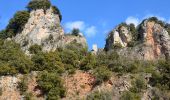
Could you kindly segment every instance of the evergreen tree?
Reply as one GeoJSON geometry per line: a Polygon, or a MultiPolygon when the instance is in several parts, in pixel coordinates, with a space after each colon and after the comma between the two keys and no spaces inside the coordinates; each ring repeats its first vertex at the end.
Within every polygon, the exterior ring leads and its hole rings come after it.
{"type": "Polygon", "coordinates": [[[76,28],[74,28],[71,33],[72,35],[79,36],[80,30],[76,28]]]}

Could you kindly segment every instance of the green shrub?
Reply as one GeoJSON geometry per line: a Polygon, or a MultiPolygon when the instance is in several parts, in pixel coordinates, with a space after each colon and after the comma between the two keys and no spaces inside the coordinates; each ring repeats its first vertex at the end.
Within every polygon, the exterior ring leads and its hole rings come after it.
{"type": "Polygon", "coordinates": [[[131,91],[126,91],[122,93],[120,100],[141,100],[141,96],[139,94],[130,92],[131,91]]]}
{"type": "Polygon", "coordinates": [[[132,35],[133,40],[136,41],[137,39],[138,33],[136,28],[134,24],[130,23],[132,24],[129,25],[130,31],[132,35]]]}
{"type": "Polygon", "coordinates": [[[45,69],[45,65],[44,67],[45,63],[45,59],[44,55],[46,54],[43,53],[39,53],[37,54],[32,56],[31,60],[33,61],[34,65],[33,70],[38,71],[46,70],[45,69]]]}
{"type": "Polygon", "coordinates": [[[24,96],[24,100],[35,100],[33,98],[33,94],[31,93],[25,93],[24,96]]]}
{"type": "Polygon", "coordinates": [[[87,56],[85,56],[83,60],[82,60],[80,65],[80,69],[86,71],[90,70],[94,68],[96,63],[95,56],[90,53],[88,53],[87,56]]]}
{"type": "Polygon", "coordinates": [[[108,66],[108,67],[111,71],[113,66],[111,65],[115,65],[116,62],[117,64],[119,57],[119,56],[117,52],[113,51],[114,52],[106,52],[108,53],[104,52],[100,52],[100,53],[96,55],[96,66],[102,66],[100,65],[104,66],[108,66]]]}
{"type": "Polygon", "coordinates": [[[146,83],[144,78],[143,77],[139,77],[134,80],[136,81],[132,81],[132,88],[129,90],[134,93],[138,93],[143,92],[141,91],[146,89],[146,83]]]}
{"type": "Polygon", "coordinates": [[[56,6],[52,6],[53,12],[55,14],[59,15],[59,18],[61,22],[62,20],[62,16],[60,11],[56,6]]]}
{"type": "Polygon", "coordinates": [[[152,21],[157,22],[158,20],[158,18],[156,17],[151,17],[147,19],[150,21],[152,21]]]}
{"type": "Polygon", "coordinates": [[[1,61],[0,66],[1,64],[0,69],[1,75],[5,75],[17,73],[29,73],[31,70],[31,68],[33,64],[29,58],[29,56],[28,58],[22,50],[21,50],[19,45],[12,41],[3,41],[5,42],[1,42],[0,49],[0,63],[1,61]]]}
{"type": "Polygon", "coordinates": [[[115,43],[112,48],[114,49],[118,49],[122,48],[122,45],[119,43],[115,43]]]}
{"type": "Polygon", "coordinates": [[[32,61],[34,62],[34,66],[33,70],[40,71],[46,70],[50,72],[56,72],[60,73],[64,72],[64,66],[60,58],[58,53],[56,52],[50,52],[46,53],[39,53],[35,55],[32,57],[32,61]]]}
{"type": "Polygon", "coordinates": [[[141,62],[136,60],[137,61],[134,61],[129,64],[125,67],[125,72],[136,73],[137,73],[139,68],[143,66],[142,65],[141,62]]]}
{"type": "Polygon", "coordinates": [[[74,42],[72,42],[67,45],[66,46],[64,50],[71,50],[72,51],[77,55],[79,60],[81,60],[85,57],[83,56],[86,56],[88,52],[88,48],[86,45],[85,48],[82,44],[72,41],[74,42]]]}
{"type": "Polygon", "coordinates": [[[98,53],[96,56],[96,66],[102,65],[103,66],[107,66],[109,64],[110,60],[108,59],[108,55],[104,52],[100,52],[102,53],[98,53]]]}
{"type": "Polygon", "coordinates": [[[108,60],[114,61],[115,59],[116,61],[120,59],[118,58],[120,58],[118,53],[114,51],[111,52],[107,54],[108,60]]]}
{"type": "Polygon", "coordinates": [[[133,47],[137,44],[136,43],[135,41],[131,41],[127,43],[127,46],[129,47],[133,47]]]}
{"type": "Polygon", "coordinates": [[[152,76],[149,83],[153,86],[160,87],[161,85],[160,80],[161,82],[162,75],[158,72],[154,71],[156,72],[152,72],[152,76]]]}
{"type": "Polygon", "coordinates": [[[29,50],[31,54],[36,54],[42,51],[42,46],[36,44],[31,46],[30,46],[29,50]]]}
{"type": "Polygon", "coordinates": [[[165,27],[165,28],[170,36],[170,24],[166,24],[165,27]]]}
{"type": "Polygon", "coordinates": [[[160,89],[154,87],[151,91],[152,93],[152,98],[150,99],[155,100],[169,100],[170,98],[169,91],[163,91],[160,89]]]}
{"type": "Polygon", "coordinates": [[[105,92],[101,91],[103,92],[96,91],[87,96],[86,100],[112,100],[113,96],[112,97],[113,94],[109,92],[105,92]]]}
{"type": "Polygon", "coordinates": [[[124,71],[124,69],[122,65],[119,65],[118,63],[116,64],[109,64],[108,67],[111,71],[119,73],[123,73],[124,71]]]}
{"type": "Polygon", "coordinates": [[[61,98],[65,96],[65,91],[66,91],[64,87],[63,86],[63,82],[59,75],[56,73],[50,73],[46,71],[44,71],[40,73],[39,74],[37,78],[37,81],[38,85],[43,91],[47,96],[48,100],[52,100],[56,99],[55,100],[59,98],[61,98]]]}
{"type": "Polygon", "coordinates": [[[75,36],[79,36],[80,34],[79,35],[80,31],[80,30],[76,28],[74,28],[71,33],[71,34],[75,36]]]}
{"type": "Polygon", "coordinates": [[[161,25],[163,28],[165,25],[165,23],[157,18],[158,17],[152,17],[148,18],[148,21],[152,21],[156,22],[156,23],[161,25]]]}
{"type": "Polygon", "coordinates": [[[5,34],[7,35],[4,36],[3,34],[3,37],[11,37],[16,35],[18,33],[22,31],[26,23],[27,23],[30,16],[29,12],[25,11],[18,11],[14,16],[11,20],[10,18],[9,24],[7,26],[5,32],[6,30],[5,34]]]}
{"type": "Polygon", "coordinates": [[[87,48],[86,48],[80,44],[78,43],[73,42],[69,44],[63,49],[58,49],[59,54],[63,64],[64,64],[65,68],[65,69],[69,74],[73,74],[77,68],[79,68],[80,63],[84,58],[86,54],[87,56],[87,48]]]}
{"type": "Polygon", "coordinates": [[[39,9],[43,9],[44,11],[50,8],[51,4],[49,0],[32,0],[32,2],[31,0],[27,6],[27,9],[30,11],[39,9]]]}
{"type": "Polygon", "coordinates": [[[56,88],[52,88],[49,92],[47,98],[47,100],[60,100],[60,98],[65,97],[66,93],[66,90],[64,88],[58,87],[54,87],[56,88]]]}
{"type": "Polygon", "coordinates": [[[123,26],[128,28],[129,27],[126,23],[122,23],[117,26],[119,26],[118,29],[119,31],[123,26]]]}
{"type": "Polygon", "coordinates": [[[165,27],[165,22],[160,20],[157,22],[160,26],[165,27]]]}
{"type": "Polygon", "coordinates": [[[148,62],[143,62],[145,63],[141,66],[141,70],[142,68],[144,72],[147,73],[151,73],[155,72],[156,67],[156,63],[151,61],[152,62],[146,61],[148,62]]]}
{"type": "Polygon", "coordinates": [[[17,89],[18,87],[19,90],[21,95],[22,95],[27,91],[28,87],[28,82],[27,77],[23,76],[25,77],[21,78],[21,79],[18,83],[17,89]]]}
{"type": "Polygon", "coordinates": [[[8,64],[4,63],[0,63],[0,75],[13,75],[17,73],[17,69],[16,71],[15,67],[13,67],[8,64]]]}
{"type": "Polygon", "coordinates": [[[60,53],[60,57],[63,64],[69,64],[76,68],[78,68],[79,62],[78,55],[76,54],[77,53],[71,50],[65,49],[61,52],[60,53]]]}
{"type": "Polygon", "coordinates": [[[157,69],[158,70],[152,73],[152,79],[151,77],[150,84],[153,86],[155,86],[162,90],[170,90],[170,80],[169,82],[170,78],[170,73],[169,75],[170,71],[170,61],[160,60],[157,66],[158,66],[157,69]]]}
{"type": "Polygon", "coordinates": [[[65,70],[69,73],[67,74],[74,74],[76,70],[76,68],[70,64],[65,64],[64,66],[65,70]]]}
{"type": "Polygon", "coordinates": [[[169,75],[170,71],[170,61],[168,60],[166,61],[159,61],[158,66],[159,72],[160,70],[160,74],[162,77],[160,79],[159,84],[161,84],[161,88],[166,90],[170,90],[170,80],[169,82],[170,78],[170,73],[169,75]]]}
{"type": "Polygon", "coordinates": [[[50,52],[46,54],[45,55],[45,69],[49,70],[50,71],[54,71],[60,73],[62,73],[64,70],[64,66],[61,60],[61,58],[60,58],[58,53],[56,52],[50,52]]]}
{"type": "Polygon", "coordinates": [[[97,67],[94,71],[94,73],[93,73],[96,79],[96,84],[100,84],[105,81],[109,80],[112,74],[112,73],[108,68],[103,66],[101,66],[97,67]]]}
{"type": "Polygon", "coordinates": [[[7,37],[7,35],[6,30],[1,30],[0,33],[0,39],[6,39],[7,37]]]}

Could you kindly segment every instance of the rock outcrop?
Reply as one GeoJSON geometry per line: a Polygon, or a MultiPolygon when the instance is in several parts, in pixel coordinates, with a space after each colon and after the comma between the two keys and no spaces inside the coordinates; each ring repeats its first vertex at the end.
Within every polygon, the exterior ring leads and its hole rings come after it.
{"type": "Polygon", "coordinates": [[[117,51],[119,54],[132,59],[147,60],[153,60],[163,58],[169,59],[170,57],[170,37],[168,33],[165,28],[158,23],[157,22],[146,19],[138,26],[138,32],[135,34],[138,34],[138,40],[134,42],[138,43],[132,47],[128,47],[127,44],[128,43],[133,41],[132,38],[133,38],[132,35],[128,34],[130,35],[128,37],[127,33],[131,33],[126,28],[120,29],[117,31],[118,28],[117,28],[110,33],[106,41],[106,46],[104,47],[108,50],[113,50],[117,51]],[[120,48],[116,50],[114,48],[115,45],[116,47],[118,42],[121,48],[120,48]],[[120,33],[123,33],[123,35],[119,35],[121,30],[125,30],[124,31],[120,33]],[[124,38],[121,37],[124,36],[124,38]]]}
{"type": "Polygon", "coordinates": [[[148,56],[146,55],[151,55],[151,53],[153,57],[150,59],[158,58],[163,54],[168,59],[170,56],[170,37],[167,31],[159,24],[153,21],[150,21],[146,20],[146,22],[145,20],[141,26],[143,31],[144,32],[140,33],[140,34],[143,44],[144,44],[152,50],[152,54],[151,52],[146,52],[145,55],[148,56]]]}
{"type": "Polygon", "coordinates": [[[18,77],[10,76],[1,76],[0,79],[0,86],[2,94],[0,97],[0,100],[20,100],[21,98],[21,96],[19,90],[17,88],[17,84],[18,86],[17,82],[18,84],[19,78],[18,77]]]}
{"type": "Polygon", "coordinates": [[[13,39],[18,43],[21,45],[22,49],[27,53],[30,46],[35,44],[42,45],[43,49],[43,51],[47,51],[54,50],[59,47],[63,47],[72,42],[74,42],[82,44],[84,46],[86,46],[86,39],[82,36],[65,35],[64,32],[64,31],[60,24],[60,19],[58,14],[53,13],[53,9],[51,8],[44,11],[43,9],[39,9],[31,11],[30,13],[30,17],[24,28],[22,32],[17,34],[13,39]]]}
{"type": "Polygon", "coordinates": [[[128,27],[127,26],[119,25],[121,26],[117,26],[116,29],[115,29],[109,33],[108,37],[107,38],[105,48],[108,50],[113,49],[114,46],[118,46],[118,45],[122,47],[126,47],[129,41],[130,42],[132,40],[132,36],[130,31],[128,27]]]}
{"type": "Polygon", "coordinates": [[[95,82],[95,78],[92,74],[85,72],[83,72],[79,70],[77,70],[74,75],[69,76],[65,76],[63,77],[65,80],[65,86],[67,89],[67,94],[65,98],[62,99],[65,100],[75,100],[79,98],[80,99],[81,99],[85,98],[88,93],[92,91],[93,87],[93,85],[95,82]]]}
{"type": "Polygon", "coordinates": [[[28,88],[26,92],[26,93],[30,93],[32,94],[31,98],[34,100],[44,100],[44,95],[43,97],[42,92],[37,86],[36,78],[37,76],[37,72],[33,72],[27,75],[27,76],[20,74],[19,74],[15,76],[1,76],[0,79],[0,89],[3,91],[1,91],[2,93],[0,97],[0,100],[25,100],[24,95],[20,90],[19,85],[18,83],[22,81],[21,80],[22,78],[26,78],[28,80],[26,80],[27,82],[25,84],[28,88]]]}

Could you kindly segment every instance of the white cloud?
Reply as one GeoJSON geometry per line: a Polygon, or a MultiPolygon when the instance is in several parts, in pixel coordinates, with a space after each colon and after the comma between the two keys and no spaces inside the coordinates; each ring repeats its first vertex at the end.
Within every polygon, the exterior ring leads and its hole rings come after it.
{"type": "Polygon", "coordinates": [[[131,24],[132,22],[136,27],[139,23],[139,19],[135,17],[130,16],[130,17],[127,18],[126,21],[127,24],[131,24]]]}
{"type": "Polygon", "coordinates": [[[72,22],[67,22],[64,26],[67,31],[69,31],[75,28],[77,28],[81,30],[84,30],[85,26],[85,23],[82,21],[76,21],[72,22]]]}
{"type": "Polygon", "coordinates": [[[91,26],[89,27],[85,30],[86,37],[87,36],[88,37],[92,37],[96,35],[97,31],[95,26],[91,26]]]}
{"type": "Polygon", "coordinates": [[[91,26],[86,23],[83,21],[74,21],[72,22],[68,22],[64,24],[64,29],[65,27],[66,32],[70,32],[72,29],[76,28],[81,29],[79,30],[83,33],[80,33],[82,36],[84,32],[84,34],[85,36],[90,37],[94,37],[96,35],[97,31],[96,27],[95,26],[91,26]]]}

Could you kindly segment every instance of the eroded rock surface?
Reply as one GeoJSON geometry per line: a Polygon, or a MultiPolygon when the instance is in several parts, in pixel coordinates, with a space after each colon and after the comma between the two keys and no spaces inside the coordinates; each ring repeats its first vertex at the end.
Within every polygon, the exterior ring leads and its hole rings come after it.
{"type": "Polygon", "coordinates": [[[131,32],[130,32],[128,27],[124,26],[117,26],[115,30],[114,28],[113,32],[112,30],[108,36],[108,39],[107,37],[105,48],[108,50],[113,49],[113,47],[118,45],[122,47],[126,47],[128,43],[129,42],[133,39],[132,38],[131,32]]]}
{"type": "Polygon", "coordinates": [[[19,84],[17,84],[19,80],[19,77],[11,76],[4,76],[0,77],[0,87],[2,90],[2,95],[0,96],[0,100],[19,100],[23,97],[20,95],[19,89],[18,91],[17,86],[19,84]]]}
{"type": "Polygon", "coordinates": [[[17,34],[13,39],[18,43],[19,43],[24,51],[28,53],[28,50],[30,46],[35,44],[42,45],[43,49],[43,51],[46,51],[55,50],[56,48],[63,47],[72,42],[74,42],[82,44],[84,46],[86,46],[86,39],[82,36],[65,35],[62,27],[60,24],[60,20],[58,15],[53,13],[53,11],[51,7],[50,9],[49,9],[45,11],[43,9],[39,9],[31,11],[30,13],[30,17],[24,28],[22,32],[17,34]]]}
{"type": "Polygon", "coordinates": [[[0,100],[23,100],[24,98],[24,97],[19,90],[18,85],[18,84],[24,76],[27,80],[27,84],[26,84],[28,87],[27,91],[25,92],[30,93],[34,96],[32,96],[30,97],[34,100],[44,100],[44,96],[42,95],[42,91],[37,87],[36,76],[37,76],[37,72],[33,72],[31,73],[26,76],[19,74],[15,76],[1,76],[0,79],[0,87],[2,90],[2,95],[0,96],[0,100]]]}
{"type": "Polygon", "coordinates": [[[82,99],[86,97],[86,95],[92,91],[94,82],[95,82],[95,79],[93,75],[89,73],[80,71],[76,71],[76,73],[74,75],[66,77],[64,77],[65,81],[65,86],[67,89],[67,94],[66,98],[62,99],[65,100],[69,100],[82,99]]]}
{"type": "MultiPolygon", "coordinates": [[[[127,30],[123,33],[126,38],[122,39],[119,32],[115,30],[109,34],[109,36],[107,39],[105,48],[110,51],[111,50],[113,50],[118,52],[119,54],[132,59],[147,60],[154,60],[158,59],[163,58],[169,59],[170,57],[170,37],[168,33],[164,27],[157,23],[153,21],[146,20],[142,22],[139,27],[140,27],[140,31],[136,34],[138,34],[138,39],[139,40],[135,41],[139,43],[133,47],[128,47],[127,44],[128,42],[132,41],[132,39],[127,37],[131,37],[132,36],[128,36],[127,33],[131,33],[127,31],[127,30]],[[117,45],[116,43],[120,43],[118,44],[122,47],[117,50],[114,49],[113,47],[117,45]]],[[[120,27],[120,30],[124,30],[126,29],[121,29],[120,27]]]]}

